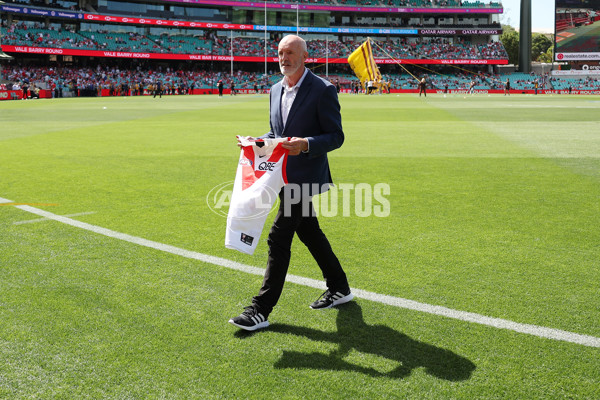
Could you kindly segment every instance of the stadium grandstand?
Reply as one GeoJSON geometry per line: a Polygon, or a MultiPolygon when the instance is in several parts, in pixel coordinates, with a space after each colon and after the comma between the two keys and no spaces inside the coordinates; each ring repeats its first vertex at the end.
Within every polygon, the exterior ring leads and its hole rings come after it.
{"type": "Polygon", "coordinates": [[[277,43],[286,33],[298,33],[306,39],[309,46],[309,66],[317,73],[338,83],[342,91],[351,91],[356,81],[347,63],[347,57],[368,37],[372,38],[374,56],[392,91],[416,90],[416,76],[428,76],[432,91],[465,91],[475,82],[475,91],[501,91],[507,78],[514,90],[598,90],[597,81],[557,80],[546,75],[499,74],[497,66],[508,64],[508,55],[499,40],[502,29],[498,19],[503,9],[499,2],[455,0],[317,0],[256,2],[227,0],[173,0],[134,2],[111,0],[9,0],[0,6],[2,50],[15,59],[2,65],[0,89],[25,86],[36,89],[31,94],[43,97],[88,95],[145,94],[160,80],[169,94],[214,93],[218,80],[225,81],[243,92],[263,91],[278,78],[277,43]]]}

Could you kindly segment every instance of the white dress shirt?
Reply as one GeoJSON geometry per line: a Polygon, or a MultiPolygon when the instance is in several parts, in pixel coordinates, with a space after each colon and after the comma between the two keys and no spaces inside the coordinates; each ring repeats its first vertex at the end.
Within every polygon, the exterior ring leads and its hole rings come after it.
{"type": "Polygon", "coordinates": [[[307,74],[308,70],[306,67],[302,76],[295,86],[289,87],[287,83],[287,76],[282,81],[282,85],[281,108],[281,113],[284,127],[285,127],[288,116],[293,103],[295,98],[302,83],[307,74]]]}

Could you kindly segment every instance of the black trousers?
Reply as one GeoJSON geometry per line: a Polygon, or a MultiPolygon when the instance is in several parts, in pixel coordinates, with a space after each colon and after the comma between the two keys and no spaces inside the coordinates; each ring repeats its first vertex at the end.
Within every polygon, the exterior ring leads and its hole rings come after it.
{"type": "Polygon", "coordinates": [[[302,202],[285,206],[285,198],[283,190],[280,194],[280,206],[267,240],[269,248],[267,266],[263,283],[258,295],[252,298],[252,305],[265,315],[270,314],[273,308],[277,303],[282,292],[290,261],[291,253],[291,245],[295,233],[307,247],[320,268],[329,290],[333,292],[349,290],[347,278],[338,259],[334,253],[327,238],[320,228],[311,199],[305,199],[311,203],[304,207],[305,213],[308,208],[308,215],[303,215],[303,209],[302,202]],[[284,212],[287,207],[289,212],[284,212]]]}

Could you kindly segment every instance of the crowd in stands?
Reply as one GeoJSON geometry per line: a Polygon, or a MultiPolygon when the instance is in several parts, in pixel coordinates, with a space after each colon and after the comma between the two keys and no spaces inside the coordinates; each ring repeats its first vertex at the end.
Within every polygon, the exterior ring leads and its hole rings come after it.
{"type": "MultiPolygon", "coordinates": [[[[421,37],[411,39],[403,38],[386,40],[374,39],[373,50],[374,57],[379,58],[412,59],[507,59],[508,55],[500,42],[493,42],[475,45],[459,39],[455,42],[448,38],[437,38],[421,37]]],[[[346,58],[363,42],[350,40],[340,41],[310,40],[307,42],[310,57],[325,58],[346,58]]],[[[233,45],[233,54],[241,56],[247,55],[264,56],[264,41],[260,39],[235,38],[233,45]]],[[[225,55],[230,54],[230,40],[216,39],[213,44],[212,54],[225,55]]],[[[275,42],[270,42],[267,51],[269,57],[277,57],[277,46],[275,42]]]]}
{"type": "Polygon", "coordinates": [[[80,68],[74,67],[56,67],[52,66],[40,67],[17,65],[13,66],[9,65],[3,68],[2,77],[10,82],[11,88],[15,83],[22,87],[24,83],[43,89],[50,89],[63,92],[77,92],[83,90],[97,93],[103,89],[107,89],[114,94],[124,94],[130,90],[135,94],[148,90],[159,82],[166,94],[187,94],[196,89],[208,89],[215,88],[218,81],[226,82],[228,87],[233,83],[237,89],[253,89],[257,87],[263,91],[280,77],[274,74],[270,79],[263,79],[263,74],[240,71],[236,71],[232,77],[230,73],[204,70],[175,70],[167,68],[149,69],[122,69],[115,67],[80,68]]]}
{"type": "MultiPolygon", "coordinates": [[[[199,36],[142,35],[134,32],[82,31],[66,30],[61,28],[45,30],[39,22],[34,24],[21,22],[2,29],[3,43],[7,45],[96,50],[103,50],[131,52],[178,54],[231,55],[232,41],[224,36],[218,36],[212,31],[199,36]]],[[[500,42],[492,42],[484,44],[473,44],[460,38],[455,40],[448,38],[417,37],[417,38],[374,39],[373,51],[375,58],[419,59],[508,59],[505,49],[500,42]]],[[[340,41],[308,40],[310,57],[325,58],[346,58],[363,42],[350,40],[340,41]]],[[[233,56],[264,56],[264,40],[257,37],[233,37],[233,56]]],[[[269,57],[277,57],[277,42],[269,41],[267,51],[269,57]]]]}
{"type": "Polygon", "coordinates": [[[462,41],[458,43],[451,43],[449,40],[441,38],[425,38],[419,43],[412,44],[413,52],[416,56],[410,58],[439,59],[445,59],[449,58],[456,59],[477,59],[484,58],[479,54],[477,46],[473,46],[462,41]]]}
{"type": "MultiPolygon", "coordinates": [[[[150,91],[159,81],[166,94],[187,94],[196,89],[204,90],[216,88],[217,82],[221,80],[228,89],[233,84],[236,89],[256,90],[262,93],[282,77],[279,73],[272,73],[266,80],[262,73],[237,71],[232,75],[228,72],[205,70],[144,69],[140,67],[133,69],[122,69],[115,67],[106,67],[86,68],[50,66],[40,67],[17,65],[6,65],[2,71],[2,75],[9,83],[0,88],[12,89],[27,86],[31,88],[51,89],[56,92],[56,97],[61,97],[58,93],[80,93],[84,91],[90,95],[99,95],[101,90],[108,89],[112,95],[137,95],[150,91]]],[[[554,77],[548,74],[544,75],[516,73],[497,75],[499,74],[476,73],[462,70],[449,75],[429,71],[418,78],[426,77],[429,90],[469,90],[470,86],[475,90],[502,90],[507,79],[510,79],[512,90],[530,90],[539,89],[600,91],[600,79],[591,78],[579,79],[554,77]]],[[[384,74],[383,79],[390,83],[391,89],[415,89],[417,85],[417,76],[405,74],[384,74]]],[[[328,78],[333,83],[339,84],[341,89],[352,89],[358,82],[354,75],[346,73],[332,73],[328,78]]]]}
{"type": "MultiPolygon", "coordinates": [[[[449,90],[456,89],[468,91],[472,84],[474,90],[503,90],[507,79],[510,81],[513,90],[560,90],[575,90],[596,91],[600,91],[600,79],[590,77],[584,78],[572,78],[554,77],[548,74],[522,73],[498,74],[459,72],[451,75],[437,74],[428,74],[427,76],[430,88],[440,90],[449,90]]],[[[411,89],[415,87],[415,78],[407,74],[392,76],[387,78],[392,82],[392,87],[399,89],[411,89]]]]}
{"type": "Polygon", "coordinates": [[[501,42],[491,42],[485,45],[477,45],[478,53],[485,59],[500,59],[509,58],[504,47],[501,42]]]}

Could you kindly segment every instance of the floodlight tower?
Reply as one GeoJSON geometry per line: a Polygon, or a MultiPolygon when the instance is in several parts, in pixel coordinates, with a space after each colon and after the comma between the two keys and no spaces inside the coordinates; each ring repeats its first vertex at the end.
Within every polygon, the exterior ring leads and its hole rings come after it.
{"type": "Polygon", "coordinates": [[[531,0],[521,0],[520,9],[519,55],[519,71],[525,73],[531,73],[531,53],[532,39],[531,6],[531,0]]]}

